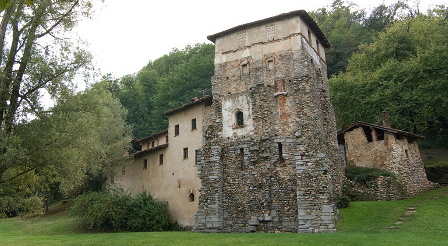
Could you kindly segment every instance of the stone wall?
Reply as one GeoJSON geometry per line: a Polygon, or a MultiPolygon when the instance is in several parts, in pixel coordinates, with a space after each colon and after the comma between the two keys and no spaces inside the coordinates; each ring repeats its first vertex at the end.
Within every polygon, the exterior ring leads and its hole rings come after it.
{"type": "MultiPolygon", "coordinates": [[[[193,231],[212,232],[327,232],[334,231],[338,213],[335,203],[341,193],[343,172],[343,164],[336,141],[336,132],[334,114],[329,99],[325,65],[324,61],[315,61],[306,50],[286,50],[264,55],[261,59],[243,58],[250,63],[250,75],[242,75],[239,67],[242,61],[236,60],[215,64],[215,75],[212,80],[214,100],[211,113],[206,120],[205,145],[198,153],[198,174],[201,180],[199,207],[193,231]],[[228,129],[232,134],[222,128],[230,125],[223,122],[223,112],[231,111],[226,104],[232,98],[247,98],[251,106],[250,112],[245,112],[245,117],[251,117],[251,130],[247,133],[240,134],[238,129],[228,129]],[[266,61],[275,57],[275,70],[267,71],[266,61]]],[[[303,38],[303,44],[307,45],[303,38]]]]}

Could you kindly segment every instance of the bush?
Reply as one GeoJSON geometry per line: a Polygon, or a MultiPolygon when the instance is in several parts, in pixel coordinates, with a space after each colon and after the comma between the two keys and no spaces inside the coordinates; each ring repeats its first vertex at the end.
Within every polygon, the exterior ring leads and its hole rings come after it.
{"type": "Polygon", "coordinates": [[[78,226],[83,229],[103,231],[116,230],[124,228],[126,224],[126,216],[127,218],[126,209],[127,205],[131,197],[128,195],[115,192],[108,193],[104,192],[94,192],[86,194],[77,197],[71,209],[71,214],[78,216],[78,226]]]}
{"type": "Polygon", "coordinates": [[[168,213],[165,204],[154,200],[151,196],[144,193],[140,193],[134,198],[127,194],[115,191],[111,192],[94,192],[82,195],[76,198],[71,210],[71,214],[78,217],[77,223],[80,228],[97,231],[114,231],[121,230],[144,231],[159,231],[169,229],[170,222],[168,213]]]}
{"type": "Polygon", "coordinates": [[[384,170],[375,168],[357,167],[347,167],[345,170],[345,174],[347,178],[353,181],[364,184],[368,186],[370,186],[372,181],[381,176],[388,177],[396,178],[395,174],[391,172],[384,170]]]}
{"type": "Polygon", "coordinates": [[[339,196],[337,201],[336,203],[336,207],[339,208],[347,208],[351,205],[350,204],[351,199],[346,195],[343,194],[339,196]]]}
{"type": "Polygon", "coordinates": [[[168,213],[165,204],[157,201],[152,198],[152,196],[144,192],[139,194],[133,199],[129,200],[127,215],[128,213],[127,229],[134,231],[157,231],[168,230],[170,226],[170,221],[168,213]]]}

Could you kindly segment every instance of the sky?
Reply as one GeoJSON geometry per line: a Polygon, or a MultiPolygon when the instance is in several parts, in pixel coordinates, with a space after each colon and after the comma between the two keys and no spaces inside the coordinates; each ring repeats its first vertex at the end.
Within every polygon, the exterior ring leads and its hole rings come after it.
{"type": "MultiPolygon", "coordinates": [[[[97,0],[94,16],[91,20],[87,19],[81,22],[75,31],[90,44],[87,48],[94,56],[94,63],[102,74],[111,73],[116,79],[125,75],[136,73],[147,64],[168,53],[174,48],[182,49],[188,45],[193,45],[199,43],[209,43],[207,36],[217,33],[235,26],[296,10],[305,10],[310,12],[319,8],[330,6],[333,0],[308,1],[300,0],[232,0],[216,1],[194,0],[187,1],[183,0],[164,0],[158,1],[136,0],[105,0],[104,4],[97,0]]],[[[354,2],[363,9],[370,10],[382,3],[388,5],[397,1],[394,0],[359,0],[354,2]]],[[[424,13],[429,7],[433,7],[437,4],[447,4],[448,0],[419,0],[419,10],[424,13]]],[[[416,0],[407,1],[411,6],[415,6],[416,0]]]]}

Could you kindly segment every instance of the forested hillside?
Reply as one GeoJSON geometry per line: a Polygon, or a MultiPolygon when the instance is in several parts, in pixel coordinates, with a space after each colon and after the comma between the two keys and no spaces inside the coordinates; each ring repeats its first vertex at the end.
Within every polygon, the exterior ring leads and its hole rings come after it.
{"type": "Polygon", "coordinates": [[[169,110],[186,103],[194,97],[201,97],[211,94],[211,78],[213,75],[214,66],[213,62],[214,56],[214,46],[211,44],[198,44],[194,46],[188,46],[181,50],[174,49],[169,54],[150,62],[135,75],[129,75],[117,80],[109,79],[114,95],[119,98],[124,107],[128,110],[127,122],[134,127],[133,135],[140,138],[162,130],[167,127],[167,118],[161,115],[162,113],[169,110]]]}
{"type": "MultiPolygon", "coordinates": [[[[370,12],[341,0],[335,0],[331,6],[319,9],[310,13],[326,35],[332,47],[326,50],[331,97],[336,113],[338,128],[355,121],[364,121],[372,123],[381,123],[380,113],[385,110],[390,111],[393,127],[430,137],[425,145],[445,146],[448,138],[448,112],[448,86],[447,9],[444,5],[422,14],[418,8],[399,1],[388,6],[383,4],[376,7],[370,12]]],[[[134,126],[134,136],[141,137],[149,135],[167,127],[166,118],[160,115],[164,112],[187,102],[193,97],[200,97],[211,93],[211,78],[213,71],[214,48],[212,44],[198,44],[194,46],[188,46],[182,50],[175,49],[169,54],[150,62],[135,75],[129,75],[115,81],[111,80],[114,93],[128,110],[127,122],[134,126]]]]}

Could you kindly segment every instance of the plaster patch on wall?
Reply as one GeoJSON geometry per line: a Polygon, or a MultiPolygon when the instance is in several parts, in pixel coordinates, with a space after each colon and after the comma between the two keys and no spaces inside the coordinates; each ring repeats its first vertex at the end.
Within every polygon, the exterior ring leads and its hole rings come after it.
{"type": "Polygon", "coordinates": [[[254,128],[252,116],[252,105],[251,100],[249,96],[245,94],[225,98],[222,102],[223,129],[223,137],[225,138],[230,137],[234,135],[241,136],[249,134],[253,134],[254,128]],[[243,112],[244,120],[244,125],[241,127],[235,127],[236,120],[235,115],[238,111],[243,112]]]}
{"type": "Polygon", "coordinates": [[[319,68],[321,68],[320,58],[319,57],[315,50],[313,49],[305,39],[306,38],[301,37],[300,41],[301,39],[302,46],[309,54],[313,59],[316,64],[318,64],[319,68]]]}

